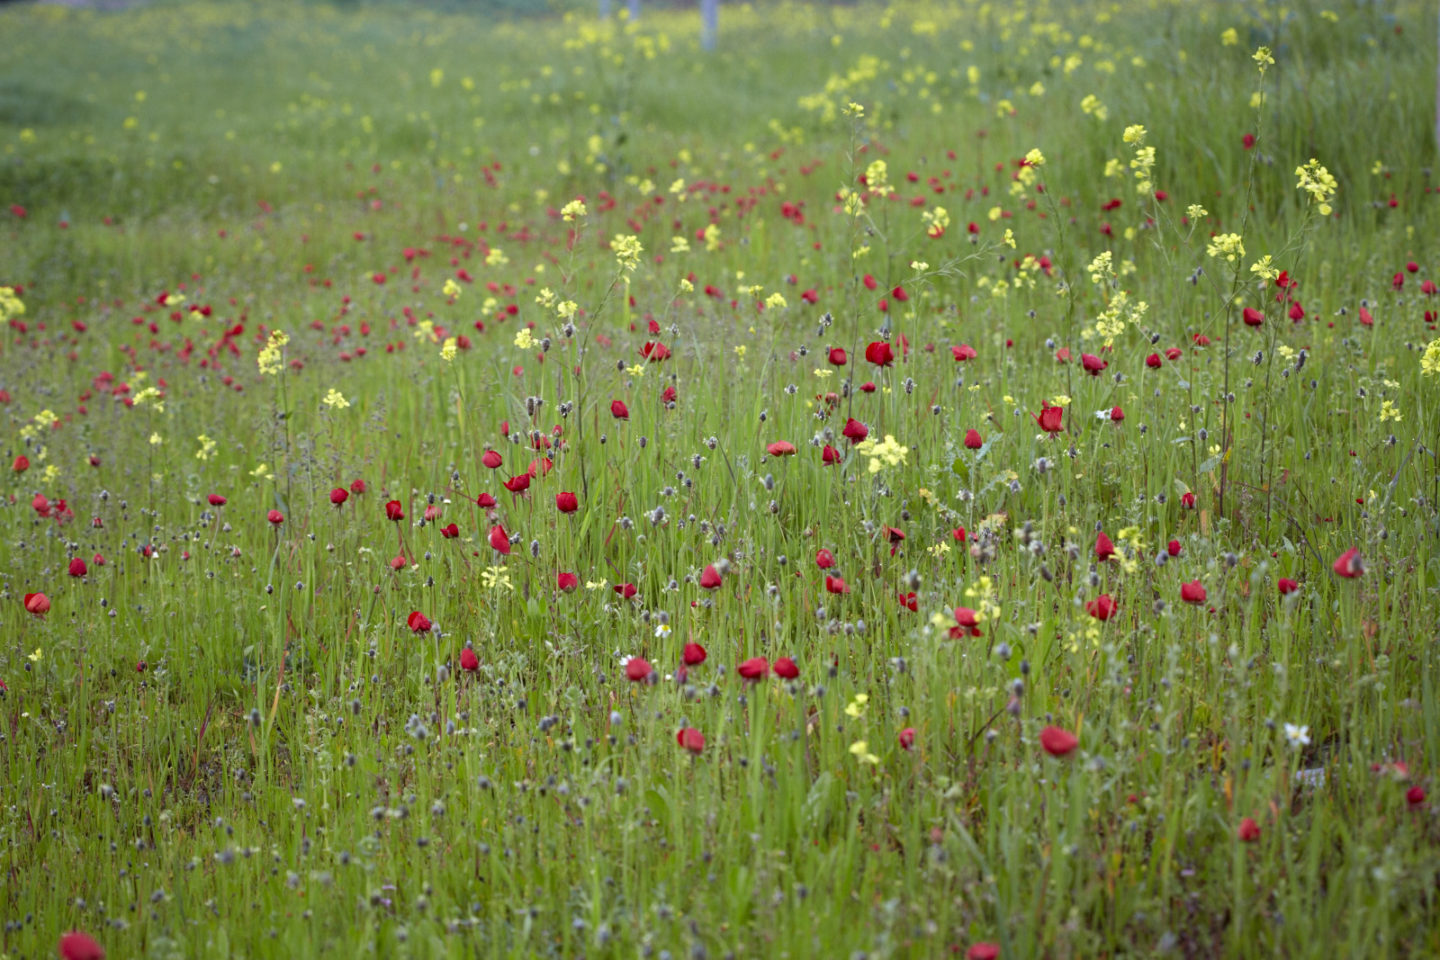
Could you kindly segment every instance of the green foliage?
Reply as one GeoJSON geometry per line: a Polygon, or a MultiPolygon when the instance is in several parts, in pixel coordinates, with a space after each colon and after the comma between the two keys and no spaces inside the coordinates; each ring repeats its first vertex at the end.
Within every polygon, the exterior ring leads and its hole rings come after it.
{"type": "Polygon", "coordinates": [[[33,5],[1,10],[0,137],[0,281],[7,334],[0,352],[8,472],[0,518],[1,957],[50,956],[65,929],[88,929],[114,957],[473,956],[933,956],[993,940],[1006,956],[1440,954],[1436,604],[1439,420],[1434,279],[1433,11],[1423,4],[935,4],[724,7],[718,55],[701,55],[697,11],[646,7],[640,23],[594,21],[590,6],[546,19],[530,4],[163,3],[112,13],[33,5]],[[1295,184],[1312,157],[1336,178],[1333,216],[1295,184]],[[798,678],[742,682],[736,668],[749,657],[795,658],[798,678]],[[1069,756],[1046,755],[1040,731],[1053,725],[1079,735],[1069,756]],[[627,681],[626,656],[654,664],[656,685],[627,681]],[[1063,431],[1040,431],[1041,404],[1063,405],[1063,431]],[[1356,547],[1364,574],[1342,578],[1331,563],[1356,547]],[[1130,163],[1154,149],[1151,194],[1130,163]],[[709,652],[677,682],[687,641],[709,652]],[[884,340],[895,364],[868,364],[866,345],[884,340]],[[706,738],[698,755],[676,742],[687,726],[706,738]],[[1117,606],[1104,622],[1086,611],[1104,594],[1117,606]],[[500,484],[533,469],[523,496],[500,484]]]}

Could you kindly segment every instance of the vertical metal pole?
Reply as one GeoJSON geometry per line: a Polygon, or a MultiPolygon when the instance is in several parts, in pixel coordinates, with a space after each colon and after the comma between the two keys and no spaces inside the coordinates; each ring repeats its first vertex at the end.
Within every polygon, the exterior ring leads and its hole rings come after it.
{"type": "Polygon", "coordinates": [[[718,0],[701,0],[702,30],[702,46],[705,51],[715,51],[718,37],[718,0]]]}

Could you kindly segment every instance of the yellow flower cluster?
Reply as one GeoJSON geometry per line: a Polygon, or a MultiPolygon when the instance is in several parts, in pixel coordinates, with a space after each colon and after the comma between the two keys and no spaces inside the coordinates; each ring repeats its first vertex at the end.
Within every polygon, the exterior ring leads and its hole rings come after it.
{"type": "Polygon", "coordinates": [[[1440,375],[1440,337],[1428,343],[1420,362],[1422,374],[1429,376],[1440,375]]]}
{"type": "Polygon", "coordinates": [[[25,306],[16,293],[13,287],[5,286],[0,286],[0,323],[6,322],[25,313],[25,306]]]}
{"type": "Polygon", "coordinates": [[[582,200],[577,199],[571,201],[564,206],[561,210],[562,219],[567,222],[572,222],[587,215],[588,211],[582,200]]]}
{"type": "Polygon", "coordinates": [[[1272,258],[1269,254],[1263,256],[1250,266],[1250,271],[1263,281],[1269,281],[1277,278],[1279,273],[1273,265],[1272,258]]]}
{"type": "Polygon", "coordinates": [[[1083,98],[1080,105],[1083,113],[1094,117],[1100,121],[1105,121],[1108,117],[1108,108],[1093,94],[1089,94],[1083,98]]]}
{"type": "Polygon", "coordinates": [[[922,212],[922,220],[926,225],[926,233],[933,238],[937,238],[943,235],[950,223],[950,216],[945,208],[937,206],[932,209],[922,212]]]}
{"type": "Polygon", "coordinates": [[[261,350],[257,356],[258,371],[263,375],[274,375],[279,373],[283,365],[283,348],[289,341],[288,335],[281,330],[276,329],[271,332],[268,342],[261,350]]]}
{"type": "Polygon", "coordinates": [[[1155,160],[1155,148],[1151,146],[1142,146],[1137,148],[1130,165],[1137,183],[1136,188],[1137,193],[1143,196],[1148,195],[1153,191],[1153,185],[1151,175],[1155,160]]]}
{"type": "Polygon", "coordinates": [[[1093,284],[1102,284],[1114,276],[1112,265],[1112,252],[1107,250],[1098,254],[1086,268],[1093,284]]]}
{"type": "Polygon", "coordinates": [[[888,180],[888,168],[886,162],[882,159],[877,159],[867,166],[865,175],[867,188],[881,196],[887,196],[894,191],[888,180]]]}
{"type": "Polygon", "coordinates": [[[345,409],[350,406],[350,402],[336,388],[330,388],[322,401],[328,407],[335,409],[345,409]]]}
{"type": "Polygon", "coordinates": [[[152,403],[157,412],[164,412],[164,403],[161,392],[158,388],[151,386],[143,389],[136,394],[133,402],[134,406],[138,407],[143,406],[148,403],[152,403]]]}
{"type": "Polygon", "coordinates": [[[1338,189],[1338,183],[1332,174],[1313,157],[1305,164],[1296,168],[1297,188],[1309,195],[1312,202],[1316,204],[1318,213],[1322,216],[1329,216],[1332,211],[1331,201],[1338,189]]]}
{"type": "Polygon", "coordinates": [[[900,444],[893,435],[887,434],[883,441],[876,441],[874,437],[870,437],[855,446],[855,450],[869,459],[868,469],[870,473],[875,474],[885,468],[899,466],[905,464],[908,448],[900,444]]]}
{"type": "Polygon", "coordinates": [[[1238,257],[1243,257],[1245,253],[1242,235],[1234,233],[1216,235],[1207,245],[1207,255],[1216,258],[1222,258],[1233,263],[1238,257]]]}
{"type": "Polygon", "coordinates": [[[496,590],[514,590],[507,572],[503,566],[489,566],[482,573],[482,578],[487,589],[496,590]]]}
{"type": "Polygon", "coordinates": [[[628,273],[634,271],[639,263],[640,255],[643,249],[638,237],[631,235],[617,235],[613,237],[611,245],[617,261],[621,269],[628,273]]]}
{"type": "Polygon", "coordinates": [[[866,741],[860,740],[851,744],[849,752],[862,762],[874,765],[880,763],[880,758],[876,755],[870,752],[866,741]]]}

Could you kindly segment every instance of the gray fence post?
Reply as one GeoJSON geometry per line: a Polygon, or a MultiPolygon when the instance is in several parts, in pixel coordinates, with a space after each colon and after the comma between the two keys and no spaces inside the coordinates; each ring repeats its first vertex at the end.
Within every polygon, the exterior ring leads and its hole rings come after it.
{"type": "Polygon", "coordinates": [[[702,48],[707,51],[713,51],[716,47],[718,36],[718,0],[701,0],[702,30],[702,48]]]}

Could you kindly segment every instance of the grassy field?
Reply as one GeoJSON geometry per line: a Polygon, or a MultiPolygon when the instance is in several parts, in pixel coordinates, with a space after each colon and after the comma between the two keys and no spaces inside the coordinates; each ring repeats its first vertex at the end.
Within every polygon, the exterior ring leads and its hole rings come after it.
{"type": "Polygon", "coordinates": [[[0,412],[5,424],[0,536],[0,957],[150,957],[1249,957],[1440,956],[1440,556],[1440,376],[1433,5],[1420,2],[961,2],[722,8],[719,51],[703,53],[694,9],[601,22],[587,9],[517,20],[430,6],[161,2],[110,14],[22,4],[0,7],[0,412]]]}

